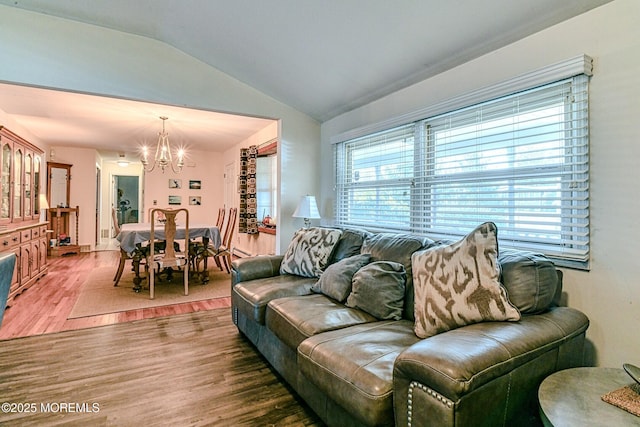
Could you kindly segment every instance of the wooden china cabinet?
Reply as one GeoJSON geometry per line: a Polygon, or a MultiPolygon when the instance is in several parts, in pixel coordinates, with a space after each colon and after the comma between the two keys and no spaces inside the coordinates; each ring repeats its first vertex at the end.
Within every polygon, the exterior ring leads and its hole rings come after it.
{"type": "Polygon", "coordinates": [[[13,298],[30,286],[47,272],[48,222],[40,220],[41,216],[40,186],[43,167],[43,151],[1,125],[0,128],[0,252],[12,252],[16,254],[17,260],[7,305],[11,305],[13,298]]]}

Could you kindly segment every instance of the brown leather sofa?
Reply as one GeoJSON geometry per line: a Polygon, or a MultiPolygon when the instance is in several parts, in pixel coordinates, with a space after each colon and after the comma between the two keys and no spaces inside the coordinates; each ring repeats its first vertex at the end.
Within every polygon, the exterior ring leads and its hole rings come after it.
{"type": "Polygon", "coordinates": [[[537,416],[537,389],[544,378],[553,372],[582,364],[584,339],[589,322],[585,315],[574,309],[557,305],[561,291],[561,275],[549,261],[535,254],[502,251],[498,260],[502,267],[501,282],[510,282],[513,298],[519,300],[523,318],[516,322],[481,322],[458,328],[421,340],[414,333],[413,293],[411,257],[413,252],[438,244],[428,238],[402,234],[372,234],[355,230],[345,230],[333,252],[330,264],[358,253],[370,254],[373,260],[386,260],[402,264],[408,273],[402,318],[398,320],[380,320],[365,311],[350,307],[312,289],[319,279],[279,273],[283,256],[262,256],[235,260],[232,264],[232,317],[237,327],[326,424],[332,426],[507,426],[527,424],[537,416]],[[545,280],[555,282],[553,288],[545,288],[545,280]],[[545,298],[551,302],[541,307],[538,300],[545,298]],[[553,290],[552,297],[543,294],[553,290]]]}

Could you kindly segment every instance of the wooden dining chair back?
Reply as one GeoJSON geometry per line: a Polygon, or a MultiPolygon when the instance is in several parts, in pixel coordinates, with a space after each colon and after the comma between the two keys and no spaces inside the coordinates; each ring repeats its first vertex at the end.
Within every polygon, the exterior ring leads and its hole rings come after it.
{"type": "Polygon", "coordinates": [[[214,255],[213,255],[217,265],[222,269],[220,262],[221,258],[224,263],[226,272],[230,274],[231,259],[233,236],[236,227],[237,213],[237,208],[230,208],[226,226],[222,240],[222,243],[214,255]]]}
{"type": "Polygon", "coordinates": [[[222,227],[224,223],[225,215],[225,208],[219,208],[218,215],[216,222],[216,227],[221,231],[222,231],[222,227]]]}
{"type": "Polygon", "coordinates": [[[164,218],[164,238],[159,240],[165,240],[164,251],[158,251],[155,244],[149,245],[146,267],[151,299],[155,297],[155,280],[156,272],[160,272],[167,268],[171,268],[176,267],[183,270],[184,294],[188,296],[189,255],[189,212],[186,208],[172,209],[163,209],[157,208],[151,210],[150,220],[151,224],[150,235],[150,241],[155,243],[157,235],[157,223],[159,218],[164,218]],[[180,221],[184,221],[185,235],[184,239],[185,243],[185,247],[184,251],[178,251],[175,244],[175,239],[178,216],[180,216],[180,221]]]}

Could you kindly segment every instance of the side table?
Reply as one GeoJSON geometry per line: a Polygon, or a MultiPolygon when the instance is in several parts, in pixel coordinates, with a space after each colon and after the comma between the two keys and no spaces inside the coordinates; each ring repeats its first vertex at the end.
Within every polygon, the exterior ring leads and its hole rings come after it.
{"type": "Polygon", "coordinates": [[[597,368],[584,367],[563,370],[550,375],[541,383],[538,394],[540,406],[540,415],[544,426],[640,426],[640,418],[622,409],[601,400],[601,396],[617,389],[634,383],[633,379],[622,369],[612,368],[597,368]]]}

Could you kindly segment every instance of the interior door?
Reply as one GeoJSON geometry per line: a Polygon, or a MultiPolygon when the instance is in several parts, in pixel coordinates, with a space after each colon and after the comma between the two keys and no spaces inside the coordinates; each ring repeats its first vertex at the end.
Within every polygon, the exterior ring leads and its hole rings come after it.
{"type": "Polygon", "coordinates": [[[131,176],[115,175],[113,180],[114,184],[114,204],[116,211],[119,225],[129,223],[137,223],[140,215],[139,190],[139,176],[131,176]]]}

